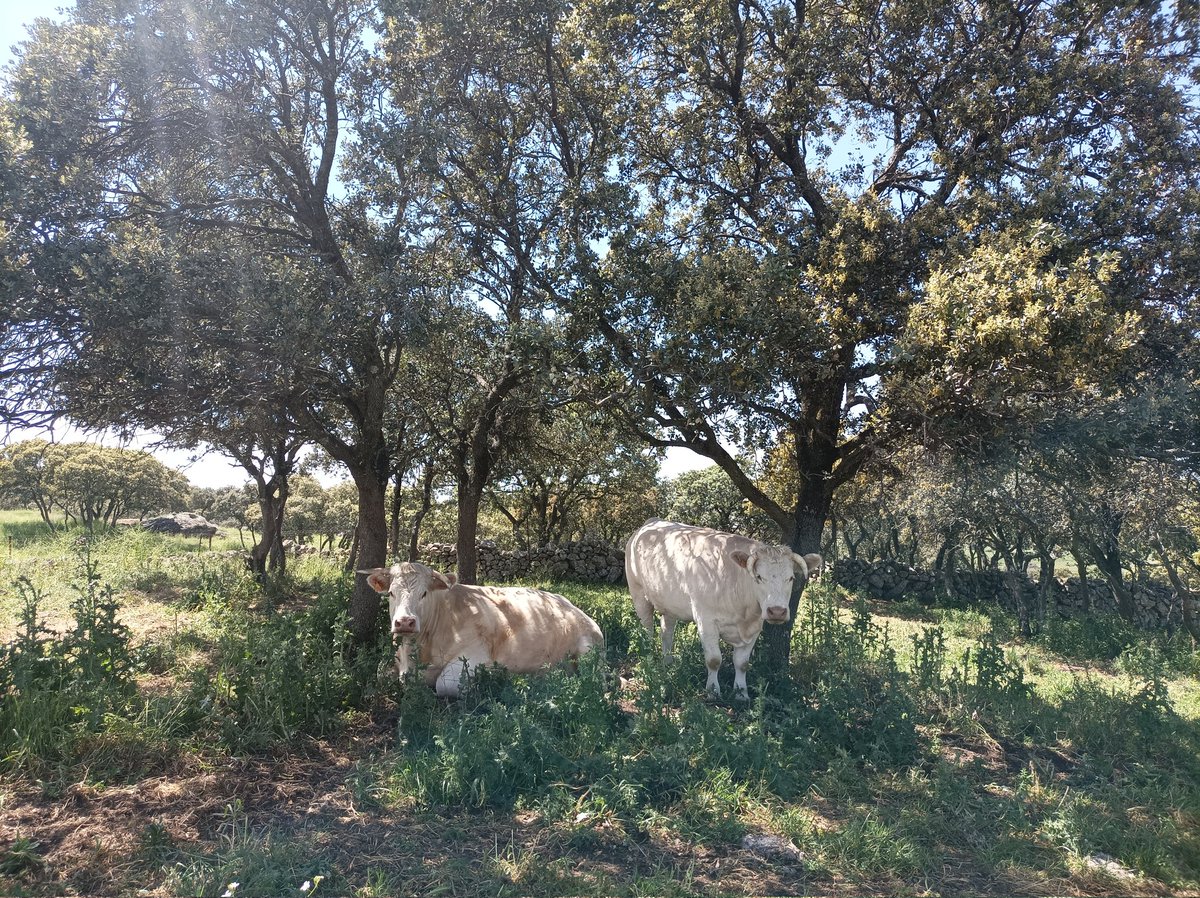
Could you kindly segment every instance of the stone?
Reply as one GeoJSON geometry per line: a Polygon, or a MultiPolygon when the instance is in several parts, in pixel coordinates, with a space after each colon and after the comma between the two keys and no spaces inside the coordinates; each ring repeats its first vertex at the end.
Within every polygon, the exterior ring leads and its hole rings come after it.
{"type": "Polygon", "coordinates": [[[791,841],[772,834],[746,834],[741,841],[741,847],[761,856],[781,859],[792,862],[801,862],[804,857],[802,853],[791,841]]]}
{"type": "Polygon", "coordinates": [[[1084,859],[1085,866],[1118,879],[1130,879],[1138,877],[1135,872],[1122,864],[1109,854],[1102,852],[1095,852],[1084,859]]]}
{"type": "Polygon", "coordinates": [[[193,513],[177,513],[168,515],[161,515],[146,519],[141,524],[143,529],[152,532],[193,536],[212,537],[218,532],[217,526],[207,521],[203,516],[193,513]]]}

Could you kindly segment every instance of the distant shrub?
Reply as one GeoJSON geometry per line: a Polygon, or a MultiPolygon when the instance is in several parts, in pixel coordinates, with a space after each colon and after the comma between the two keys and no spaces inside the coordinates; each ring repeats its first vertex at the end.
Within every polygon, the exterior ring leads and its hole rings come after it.
{"type": "Polygon", "coordinates": [[[1054,653],[1073,660],[1117,663],[1123,671],[1142,676],[1172,671],[1191,676],[1200,675],[1200,653],[1185,631],[1173,633],[1141,629],[1113,614],[1095,613],[1085,616],[1070,618],[1050,617],[1037,641],[1054,653]]]}
{"type": "Polygon", "coordinates": [[[1146,632],[1138,630],[1115,615],[1095,613],[1080,617],[1064,618],[1053,615],[1049,616],[1036,640],[1053,652],[1067,658],[1088,661],[1110,661],[1116,659],[1126,648],[1147,636],[1146,632]]]}

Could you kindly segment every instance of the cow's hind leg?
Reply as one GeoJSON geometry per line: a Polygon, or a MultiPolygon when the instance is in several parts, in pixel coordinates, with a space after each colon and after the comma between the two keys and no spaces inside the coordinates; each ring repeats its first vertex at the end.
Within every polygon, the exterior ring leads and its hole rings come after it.
{"type": "Polygon", "coordinates": [[[665,613],[661,614],[662,636],[662,647],[664,660],[670,662],[674,662],[673,646],[675,631],[679,619],[665,613]]]}
{"type": "Polygon", "coordinates": [[[749,699],[746,678],[746,674],[750,657],[755,644],[753,641],[748,644],[733,647],[732,654],[735,671],[735,678],[734,683],[735,697],[744,700],[749,699]]]}
{"type": "Polygon", "coordinates": [[[720,689],[718,678],[718,672],[721,665],[721,657],[719,637],[719,633],[715,625],[705,623],[702,618],[697,618],[696,624],[699,637],[704,653],[708,674],[706,689],[709,693],[719,697],[720,689]]]}
{"type": "Polygon", "coordinates": [[[637,616],[652,638],[657,634],[658,625],[654,608],[648,599],[642,592],[631,585],[631,595],[637,616]]]}

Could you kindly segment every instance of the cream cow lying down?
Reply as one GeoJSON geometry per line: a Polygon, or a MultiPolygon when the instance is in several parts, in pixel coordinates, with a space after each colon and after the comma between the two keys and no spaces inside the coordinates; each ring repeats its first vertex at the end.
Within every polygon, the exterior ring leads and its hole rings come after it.
{"type": "Polygon", "coordinates": [[[746,675],[749,659],[764,623],[783,624],[790,618],[789,599],[795,577],[805,581],[823,567],[820,555],[800,556],[784,546],[766,544],[750,538],[705,528],[651,519],[627,541],[625,560],[627,580],[637,615],[652,635],[657,631],[656,614],[661,620],[663,654],[669,659],[672,655],[674,628],[679,621],[695,620],[708,668],[707,690],[719,694],[718,673],[721,663],[720,638],[731,644],[735,671],[735,695],[745,698],[747,694],[746,675]]]}
{"type": "Polygon", "coordinates": [[[401,641],[395,657],[401,678],[413,669],[412,648],[416,647],[427,685],[435,686],[438,696],[455,697],[474,668],[498,664],[516,673],[534,672],[547,665],[578,658],[594,647],[605,645],[597,623],[563,596],[532,588],[479,586],[459,584],[453,574],[442,574],[420,563],[402,563],[363,571],[372,589],[389,595],[389,614],[393,636],[401,641]]]}

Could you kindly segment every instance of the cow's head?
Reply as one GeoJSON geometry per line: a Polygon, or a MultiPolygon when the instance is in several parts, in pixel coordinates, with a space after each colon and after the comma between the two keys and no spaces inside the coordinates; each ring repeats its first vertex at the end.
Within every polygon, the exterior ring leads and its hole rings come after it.
{"type": "Polygon", "coordinates": [[[784,546],[760,545],[748,552],[736,551],[730,553],[733,561],[753,578],[753,593],[757,597],[762,613],[762,619],[768,623],[779,624],[787,622],[790,618],[789,601],[793,583],[796,577],[807,580],[809,574],[805,559],[784,546]]]}
{"type": "Polygon", "coordinates": [[[400,563],[387,568],[376,568],[357,572],[366,575],[368,584],[379,593],[387,593],[389,598],[389,617],[391,624],[391,631],[394,637],[415,636],[421,634],[422,622],[428,620],[436,602],[456,583],[456,575],[439,573],[424,565],[416,563],[400,563]]]}

